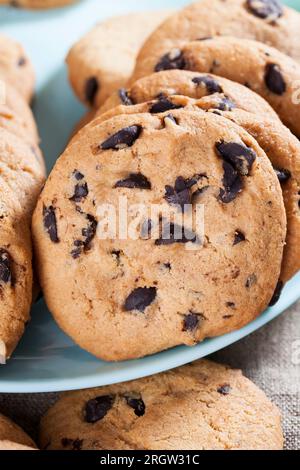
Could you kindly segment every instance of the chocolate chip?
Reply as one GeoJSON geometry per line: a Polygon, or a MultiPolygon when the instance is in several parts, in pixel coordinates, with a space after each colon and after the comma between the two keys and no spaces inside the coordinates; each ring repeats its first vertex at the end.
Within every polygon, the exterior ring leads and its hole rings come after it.
{"type": "Polygon", "coordinates": [[[119,93],[119,97],[123,105],[130,106],[134,104],[132,100],[129,96],[129,93],[127,89],[121,88],[118,93],[119,93]]]}
{"type": "Polygon", "coordinates": [[[117,181],[114,186],[116,188],[128,188],[132,189],[134,188],[151,190],[151,184],[147,177],[140,173],[130,173],[128,177],[122,180],[117,181]]]}
{"type": "Polygon", "coordinates": [[[85,418],[86,422],[90,423],[94,423],[99,421],[103,419],[112,407],[115,399],[115,395],[103,395],[90,400],[86,403],[85,410],[85,418]]]}
{"type": "Polygon", "coordinates": [[[124,305],[125,310],[128,311],[137,310],[143,313],[147,307],[155,300],[157,293],[157,289],[154,287],[139,287],[131,292],[131,294],[127,298],[124,305]]]}
{"type": "Polygon", "coordinates": [[[284,285],[282,281],[279,281],[276,287],[273,295],[271,300],[269,304],[270,307],[274,306],[279,300],[281,295],[282,291],[284,285]]]}
{"type": "Polygon", "coordinates": [[[283,15],[283,10],[281,4],[276,0],[247,0],[247,6],[251,13],[260,18],[265,19],[269,21],[274,21],[283,15]]]}
{"type": "Polygon", "coordinates": [[[234,235],[234,239],[233,246],[234,246],[242,242],[246,239],[244,234],[241,231],[237,230],[236,230],[234,235]]]}
{"type": "Polygon", "coordinates": [[[91,105],[94,105],[95,98],[97,93],[99,89],[99,83],[96,77],[92,77],[88,79],[85,84],[85,98],[87,102],[91,105]]]}
{"type": "Polygon", "coordinates": [[[274,168],[274,170],[277,176],[280,183],[281,184],[283,184],[287,182],[291,177],[291,173],[289,170],[285,169],[280,169],[274,168]]]}
{"type": "Polygon", "coordinates": [[[90,214],[86,214],[86,218],[88,221],[88,226],[83,229],[82,230],[82,234],[84,238],[83,244],[86,251],[87,250],[88,250],[90,246],[91,242],[95,236],[97,227],[97,220],[90,214]]]}
{"type": "Polygon", "coordinates": [[[171,266],[170,262],[166,262],[168,263],[164,263],[163,265],[166,269],[170,271],[171,270],[171,266]]]}
{"type": "Polygon", "coordinates": [[[256,153],[249,147],[243,144],[232,142],[227,142],[222,141],[216,144],[216,148],[219,154],[226,162],[230,163],[233,167],[239,174],[244,176],[249,174],[256,158],[256,153]]]}
{"type": "Polygon", "coordinates": [[[230,301],[228,301],[227,303],[226,301],[226,306],[229,308],[235,308],[235,303],[230,301]]]}
{"type": "Polygon", "coordinates": [[[266,65],[265,72],[265,83],[268,89],[275,94],[279,95],[283,95],[285,93],[286,89],[286,84],[282,74],[281,71],[280,67],[276,64],[272,63],[270,63],[266,65]]]}
{"type": "Polygon", "coordinates": [[[141,397],[133,396],[129,395],[125,395],[125,400],[126,398],[127,405],[133,408],[135,414],[139,417],[143,416],[145,413],[145,408],[146,410],[145,404],[141,397]]]}
{"type": "Polygon", "coordinates": [[[225,396],[230,394],[231,390],[231,386],[228,384],[224,384],[220,386],[217,390],[218,393],[225,396]]]}
{"type": "Polygon", "coordinates": [[[44,226],[49,236],[51,241],[54,243],[59,243],[59,240],[57,230],[57,225],[56,218],[55,209],[52,205],[47,207],[45,205],[43,208],[43,218],[44,226]]]}
{"type": "Polygon", "coordinates": [[[247,278],[245,286],[249,289],[250,288],[257,283],[257,277],[254,273],[252,274],[247,278]]]}
{"type": "Polygon", "coordinates": [[[162,98],[155,103],[150,106],[149,112],[153,114],[157,113],[161,113],[165,112],[169,110],[179,109],[183,107],[182,105],[177,105],[173,103],[169,99],[165,98],[162,98]]]}
{"type": "Polygon", "coordinates": [[[211,36],[204,36],[206,37],[201,37],[196,39],[196,41],[205,41],[213,39],[213,37],[211,36]]]}
{"type": "Polygon", "coordinates": [[[84,176],[80,171],[76,170],[74,170],[73,174],[74,178],[78,181],[82,180],[84,177],[84,176]]]}
{"type": "Polygon", "coordinates": [[[197,76],[192,79],[192,82],[201,87],[206,88],[210,95],[211,94],[218,93],[222,93],[223,91],[221,87],[217,81],[213,78],[209,76],[197,76]]]}
{"type": "Polygon", "coordinates": [[[180,69],[184,69],[186,64],[182,51],[179,50],[179,49],[175,49],[170,52],[164,55],[160,60],[155,67],[155,72],[158,72],[166,70],[180,69]]]}
{"type": "Polygon", "coordinates": [[[229,98],[225,96],[225,97],[217,101],[213,108],[216,109],[223,111],[232,111],[235,107],[236,109],[236,104],[229,98]]]}
{"type": "Polygon", "coordinates": [[[4,283],[5,284],[12,283],[12,260],[10,255],[7,250],[6,250],[2,248],[0,250],[0,282],[4,283]]]}
{"type": "Polygon", "coordinates": [[[199,241],[197,235],[193,232],[186,228],[172,223],[163,227],[162,233],[160,238],[155,241],[155,245],[159,246],[164,245],[171,245],[176,243],[180,243],[185,244],[190,242],[195,243],[199,241]]]}
{"type": "Polygon", "coordinates": [[[183,327],[183,331],[191,331],[189,332],[196,330],[199,325],[202,315],[191,312],[190,313],[184,316],[183,327]]]}
{"type": "Polygon", "coordinates": [[[172,205],[179,205],[184,212],[184,205],[191,204],[192,199],[191,198],[190,185],[186,183],[185,179],[180,176],[176,179],[174,187],[170,186],[169,185],[165,186],[165,195],[164,197],[167,202],[172,205]]]}
{"type": "Polygon", "coordinates": [[[21,67],[25,65],[27,63],[26,58],[22,57],[20,57],[18,61],[18,66],[21,67]]]}
{"type": "Polygon", "coordinates": [[[74,194],[70,199],[70,200],[75,202],[79,202],[87,196],[89,192],[87,183],[86,182],[84,183],[79,183],[75,185],[74,194]]]}
{"type": "Polygon", "coordinates": [[[108,149],[119,150],[124,149],[132,146],[139,137],[143,128],[139,125],[133,125],[122,129],[116,133],[111,136],[100,145],[101,150],[110,150],[108,149]]]}
{"type": "Polygon", "coordinates": [[[243,189],[243,182],[240,176],[230,163],[224,161],[223,164],[224,175],[222,180],[224,188],[220,189],[219,199],[224,203],[229,203],[233,201],[243,189]]]}
{"type": "Polygon", "coordinates": [[[78,451],[82,450],[83,440],[78,439],[78,438],[74,440],[72,439],[66,438],[62,438],[61,441],[61,443],[64,448],[71,447],[73,451],[78,451]]]}

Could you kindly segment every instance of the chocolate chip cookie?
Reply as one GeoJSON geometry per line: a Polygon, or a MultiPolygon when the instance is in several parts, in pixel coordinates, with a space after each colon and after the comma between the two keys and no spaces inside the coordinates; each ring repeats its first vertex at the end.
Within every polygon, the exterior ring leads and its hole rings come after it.
{"type": "Polygon", "coordinates": [[[283,440],[280,413],[259,388],[243,376],[241,372],[206,360],[202,360],[180,368],[150,377],[116,385],[64,394],[60,400],[51,408],[41,421],[41,447],[50,450],[189,450],[194,450],[283,449],[283,440]]]}
{"type": "Polygon", "coordinates": [[[9,132],[0,128],[0,164],[1,168],[0,181],[0,302],[0,362],[4,363],[10,356],[23,333],[25,325],[29,319],[32,297],[32,252],[30,228],[31,224],[31,215],[44,180],[44,173],[34,151],[20,139],[9,132]]]}
{"type": "Polygon", "coordinates": [[[32,439],[18,426],[8,418],[1,414],[0,415],[0,450],[25,450],[26,447],[31,450],[36,449],[36,446],[32,439]]]}
{"type": "Polygon", "coordinates": [[[98,357],[109,360],[119,360],[140,357],[181,344],[193,345],[206,337],[218,335],[241,327],[261,313],[270,302],[279,277],[286,234],[286,217],[279,182],[266,155],[254,139],[240,127],[219,115],[175,109],[159,115],[143,114],[117,116],[103,123],[95,120],[78,133],[56,164],[43,190],[33,217],[33,233],[40,281],[48,306],[61,328],[82,347],[98,357]],[[159,218],[142,212],[139,224],[131,225],[137,204],[143,204],[148,208],[160,205],[174,212],[174,217],[184,216],[187,204],[187,212],[194,216],[199,207],[204,209],[204,230],[189,221],[179,224],[177,218],[168,220],[163,212],[159,218]],[[128,236],[117,233],[101,231],[106,224],[101,212],[106,206],[124,215],[131,228],[128,236]],[[125,196],[130,211],[124,211],[118,206],[125,196]]]}
{"type": "Polygon", "coordinates": [[[33,67],[23,48],[19,43],[8,37],[0,33],[0,82],[3,81],[4,83],[13,87],[29,102],[32,98],[35,80],[33,67]]]}
{"type": "MultiPolygon", "coordinates": [[[[274,49],[256,41],[244,40],[231,37],[219,37],[201,41],[189,42],[176,52],[180,57],[180,64],[176,58],[176,64],[173,63],[173,59],[167,60],[165,56],[160,59],[156,67],[157,71],[179,68],[201,72],[213,73],[245,85],[263,97],[274,109],[278,114],[283,122],[289,127],[296,136],[300,138],[300,65],[290,58],[274,49]]],[[[172,57],[173,52],[169,52],[168,57],[172,57]]]]}
{"type": "Polygon", "coordinates": [[[137,54],[144,41],[153,30],[172,13],[170,9],[161,11],[134,13],[109,19],[99,24],[73,46],[67,57],[70,82],[78,98],[89,106],[99,107],[112,92],[125,85],[133,71],[137,54]]]}
{"type": "Polygon", "coordinates": [[[139,80],[129,90],[122,90],[112,95],[97,113],[103,121],[119,114],[149,112],[153,114],[164,111],[171,111],[177,108],[186,108],[191,106],[195,109],[207,110],[223,116],[237,123],[253,136],[268,156],[277,174],[282,187],[288,223],[287,238],[284,254],[280,283],[284,283],[292,277],[300,268],[300,253],[299,249],[300,219],[299,202],[300,186],[300,145],[298,140],[279,120],[266,102],[250,90],[230,81],[216,76],[176,70],[157,73],[139,80]],[[128,98],[124,104],[124,94],[128,98]],[[143,105],[134,105],[134,103],[144,103],[143,105]],[[186,96],[177,96],[182,93],[186,96]]]}
{"type": "Polygon", "coordinates": [[[257,40],[274,47],[300,62],[300,32],[299,28],[300,16],[297,11],[281,5],[278,0],[201,0],[183,9],[165,21],[146,41],[138,56],[133,81],[141,77],[152,73],[164,56],[168,59],[168,55],[172,50],[172,59],[180,63],[180,57],[176,57],[176,50],[180,49],[185,41],[203,40],[213,36],[230,36],[257,40]]]}

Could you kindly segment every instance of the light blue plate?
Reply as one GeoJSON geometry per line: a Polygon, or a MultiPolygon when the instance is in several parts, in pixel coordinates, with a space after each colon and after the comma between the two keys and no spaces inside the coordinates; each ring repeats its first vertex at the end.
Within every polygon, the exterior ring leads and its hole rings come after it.
{"type": "MultiPolygon", "coordinates": [[[[153,374],[184,364],[208,355],[233,343],[253,332],[279,315],[300,297],[300,272],[284,289],[281,299],[275,307],[269,309],[256,320],[241,330],[216,338],[207,340],[193,348],[179,347],[143,359],[119,363],[106,363],[96,359],[76,346],[73,342],[60,331],[52,319],[42,300],[33,307],[32,320],[19,346],[8,364],[0,367],[0,392],[20,393],[25,392],[45,392],[77,389],[115,383],[153,374]]],[[[71,45],[98,20],[110,16],[131,11],[182,6],[188,2],[183,0],[114,0],[110,3],[105,0],[87,0],[72,7],[45,12],[28,12],[0,7],[0,30],[18,39],[23,43],[35,65],[38,81],[37,94],[34,107],[43,143],[43,148],[49,170],[63,149],[74,125],[83,113],[83,108],[74,98],[67,81],[64,58],[71,45]]],[[[300,10],[300,0],[286,2],[300,10]]]]}

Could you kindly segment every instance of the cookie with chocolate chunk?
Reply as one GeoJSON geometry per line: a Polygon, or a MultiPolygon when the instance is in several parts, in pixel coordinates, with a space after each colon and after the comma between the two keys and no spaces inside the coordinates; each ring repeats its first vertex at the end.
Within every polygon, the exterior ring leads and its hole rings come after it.
{"type": "Polygon", "coordinates": [[[33,232],[39,277],[47,304],[61,328],[82,347],[98,357],[109,360],[120,360],[145,356],[181,344],[194,345],[201,340],[239,328],[258,316],[270,302],[279,277],[286,232],[286,217],[279,182],[264,151],[248,133],[229,120],[211,113],[176,109],[157,115],[149,113],[117,116],[103,123],[96,119],[77,135],[57,162],[43,190],[33,217],[33,232]],[[120,214],[127,219],[129,231],[123,232],[124,224],[114,223],[114,209],[118,220],[120,214]],[[136,214],[138,204],[143,204],[143,212],[136,214]],[[125,197],[128,211],[121,205],[125,197]],[[106,226],[109,209],[109,232],[106,226]],[[171,211],[170,218],[164,211],[171,211]]]}
{"type": "Polygon", "coordinates": [[[283,439],[280,412],[269,400],[263,392],[237,370],[205,360],[202,360],[186,366],[154,376],[121,384],[74,392],[64,394],[41,420],[41,447],[50,450],[173,450],[179,449],[186,450],[260,450],[264,449],[280,450],[283,446],[283,439]]]}
{"type": "Polygon", "coordinates": [[[1,414],[0,415],[0,450],[32,450],[36,449],[36,446],[32,439],[17,425],[8,418],[1,414]]]}
{"type": "Polygon", "coordinates": [[[186,7],[169,18],[161,25],[154,32],[143,45],[137,59],[136,68],[133,75],[133,81],[144,76],[151,74],[155,69],[159,70],[168,63],[174,68],[178,68],[178,65],[182,65],[183,60],[180,54],[180,49],[186,41],[203,40],[216,36],[230,36],[255,40],[262,42],[271,46],[290,56],[297,61],[300,62],[300,32],[299,28],[300,14],[296,11],[281,4],[279,0],[201,0],[186,7]]]}
{"type": "MultiPolygon", "coordinates": [[[[299,98],[300,66],[297,62],[273,48],[267,46],[257,41],[245,40],[229,37],[218,37],[202,41],[196,41],[185,44],[180,50],[181,63],[176,67],[197,72],[213,73],[241,84],[245,85],[263,97],[273,108],[278,114],[281,119],[297,137],[300,137],[300,113],[299,98]]],[[[168,70],[171,66],[162,59],[157,70],[168,70]]]]}
{"type": "Polygon", "coordinates": [[[219,114],[236,123],[245,129],[252,135],[267,154],[277,174],[282,187],[283,194],[287,216],[287,241],[284,252],[283,263],[280,281],[284,283],[290,279],[300,268],[300,234],[300,217],[299,204],[300,182],[300,144],[298,139],[282,124],[268,104],[254,92],[247,88],[220,77],[209,74],[172,70],[157,73],[139,80],[125,92],[131,101],[132,105],[124,105],[119,93],[114,93],[97,113],[103,121],[119,114],[147,112],[154,113],[161,111],[170,111],[180,107],[204,110],[219,114]]]}
{"type": "Polygon", "coordinates": [[[0,163],[1,167],[0,184],[0,304],[0,363],[5,363],[16,346],[24,331],[25,325],[29,321],[32,298],[32,251],[30,227],[32,213],[44,179],[44,172],[35,154],[29,146],[16,136],[5,130],[0,128],[0,163]]]}
{"type": "Polygon", "coordinates": [[[140,47],[151,32],[173,12],[170,10],[160,10],[162,11],[132,13],[127,15],[111,18],[97,25],[71,48],[66,60],[68,66],[70,82],[78,98],[89,106],[99,107],[111,93],[125,85],[133,71],[136,57],[140,47]]]}
{"type": "Polygon", "coordinates": [[[1,86],[1,81],[5,85],[12,86],[29,102],[31,99],[33,94],[35,79],[33,67],[29,59],[22,46],[14,40],[0,33],[0,103],[2,100],[2,96],[3,86],[1,86]]]}

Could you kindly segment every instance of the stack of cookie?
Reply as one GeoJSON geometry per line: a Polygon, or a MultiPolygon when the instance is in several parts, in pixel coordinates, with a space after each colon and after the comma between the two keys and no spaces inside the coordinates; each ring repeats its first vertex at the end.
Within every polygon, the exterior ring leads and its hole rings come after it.
{"type": "Polygon", "coordinates": [[[76,134],[56,164],[39,199],[33,219],[33,230],[40,280],[48,306],[61,328],[86,350],[104,360],[122,360],[142,357],[180,344],[193,345],[206,338],[230,332],[247,324],[278,300],[282,286],[300,269],[299,228],[300,170],[299,109],[293,98],[293,85],[300,77],[299,52],[297,42],[299,13],[282,7],[276,0],[249,1],[239,0],[202,0],[169,18],[152,33],[139,52],[134,70],[134,58],[143,35],[133,18],[129,35],[123,33],[131,20],[119,18],[100,25],[73,47],[67,58],[71,82],[80,99],[93,107],[85,121],[93,120],[76,134]],[[188,233],[173,222],[169,227],[169,239],[165,238],[165,219],[161,217],[156,235],[152,237],[155,221],[145,215],[133,238],[116,236],[100,239],[99,231],[103,223],[100,213],[104,203],[120,211],[119,202],[123,197],[131,207],[164,204],[185,216],[187,205],[194,217],[199,206],[204,207],[204,228],[200,234],[191,224],[188,233]],[[295,59],[285,56],[288,51],[295,59]]]}
{"type": "Polygon", "coordinates": [[[32,214],[37,198],[45,179],[45,171],[44,162],[39,147],[39,139],[36,125],[29,104],[32,97],[34,82],[34,75],[32,66],[21,45],[0,34],[0,163],[1,167],[0,178],[0,279],[0,362],[4,363],[11,354],[24,331],[24,326],[28,322],[32,300],[32,291],[33,279],[32,270],[31,219],[32,214]]]}

